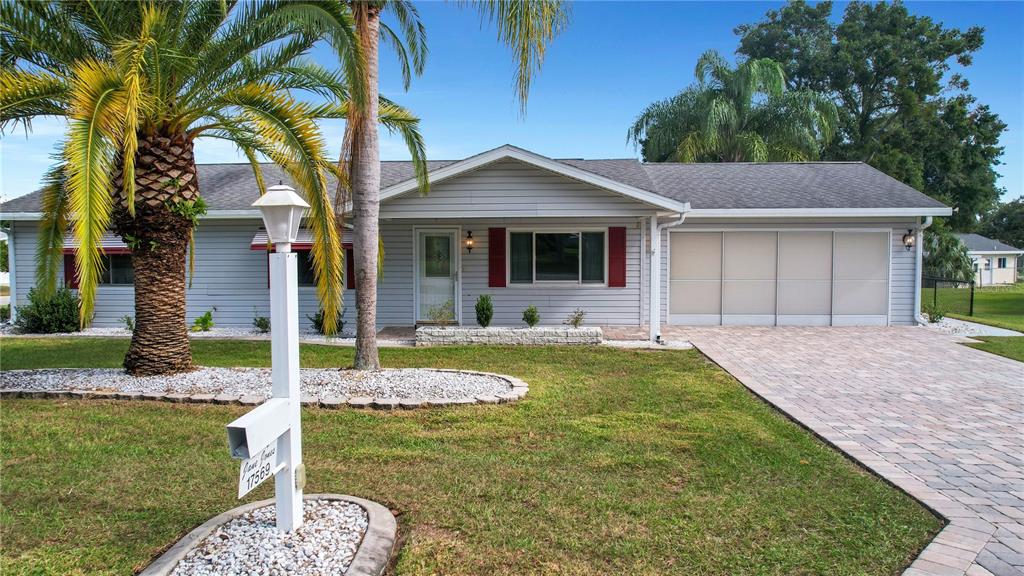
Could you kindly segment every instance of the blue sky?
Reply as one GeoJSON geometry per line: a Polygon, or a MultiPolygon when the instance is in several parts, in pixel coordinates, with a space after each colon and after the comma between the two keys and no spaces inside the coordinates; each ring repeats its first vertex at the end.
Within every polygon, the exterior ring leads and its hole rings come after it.
{"type": "MultiPolygon", "coordinates": [[[[738,42],[733,27],[760,19],[778,2],[577,2],[567,31],[550,46],[545,65],[532,90],[527,117],[521,119],[512,88],[512,60],[488,26],[481,27],[478,15],[443,2],[418,3],[429,34],[430,55],[424,75],[414,80],[411,89],[404,93],[394,57],[386,51],[382,56],[382,92],[419,114],[431,159],[461,158],[508,142],[548,156],[598,158],[637,156],[637,152],[625,142],[626,129],[648,103],[671,95],[693,81],[693,65],[704,50],[715,49],[731,58],[738,42]]],[[[985,44],[964,72],[978,101],[989,105],[1010,126],[1002,141],[1006,149],[999,184],[1007,189],[1004,201],[1024,194],[1024,2],[909,2],[910,11],[962,29],[976,24],[985,28],[985,44]]],[[[41,120],[27,139],[22,132],[10,133],[0,140],[0,194],[5,200],[34,190],[49,163],[49,155],[64,129],[60,120],[41,120]]],[[[197,153],[199,163],[242,160],[230,144],[199,141],[197,153]]],[[[382,134],[382,159],[408,159],[401,140],[382,134]]],[[[340,123],[323,126],[335,155],[343,132],[340,123]]],[[[328,65],[332,60],[326,50],[318,50],[312,57],[328,65]]],[[[845,4],[836,3],[833,17],[840,18],[845,4]]]]}

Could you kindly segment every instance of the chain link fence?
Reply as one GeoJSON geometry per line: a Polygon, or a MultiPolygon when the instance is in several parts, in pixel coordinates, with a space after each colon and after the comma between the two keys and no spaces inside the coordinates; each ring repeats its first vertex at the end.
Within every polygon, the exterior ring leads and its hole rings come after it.
{"type": "Polygon", "coordinates": [[[975,284],[973,280],[968,281],[926,276],[922,279],[922,305],[930,304],[934,310],[940,311],[944,314],[955,314],[969,316],[973,316],[974,308],[975,284]]]}

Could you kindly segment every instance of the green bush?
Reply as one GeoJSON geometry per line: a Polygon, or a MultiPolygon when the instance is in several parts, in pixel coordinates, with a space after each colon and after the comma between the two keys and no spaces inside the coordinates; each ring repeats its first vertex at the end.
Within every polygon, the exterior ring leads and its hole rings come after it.
{"type": "Polygon", "coordinates": [[[524,311],[522,317],[523,321],[531,328],[538,324],[540,320],[539,312],[535,306],[531,304],[524,311]]]}
{"type": "Polygon", "coordinates": [[[427,315],[433,323],[440,325],[445,325],[453,323],[455,319],[455,313],[453,300],[449,299],[444,304],[428,307],[427,315]]]}
{"type": "Polygon", "coordinates": [[[67,287],[61,287],[48,297],[34,288],[29,291],[27,305],[17,307],[17,318],[16,325],[19,331],[26,333],[42,334],[76,332],[80,330],[79,317],[79,297],[67,287]]]}
{"type": "Polygon", "coordinates": [[[10,304],[6,304],[0,307],[0,322],[6,322],[10,320],[10,304]]]}
{"type": "Polygon", "coordinates": [[[476,321],[480,326],[485,328],[489,326],[493,317],[493,303],[490,295],[486,294],[480,294],[475,305],[476,321]]]}
{"type": "MultiPolygon", "coordinates": [[[[325,317],[323,309],[320,309],[314,316],[307,315],[307,318],[311,321],[313,329],[319,334],[325,335],[324,328],[324,317],[325,317]]],[[[336,333],[340,334],[343,330],[345,322],[342,320],[343,308],[338,310],[336,322],[336,333]]]]}
{"type": "Polygon", "coordinates": [[[271,327],[270,319],[265,316],[256,315],[253,321],[253,325],[257,332],[266,334],[270,331],[271,327]]]}
{"type": "Polygon", "coordinates": [[[579,328],[582,324],[584,320],[586,312],[582,308],[578,308],[571,312],[568,316],[564,323],[573,327],[574,328],[579,328]]]}
{"type": "Polygon", "coordinates": [[[198,331],[206,332],[210,331],[214,327],[213,316],[213,310],[209,310],[194,320],[191,329],[193,331],[200,332],[198,331]]]}
{"type": "Polygon", "coordinates": [[[922,312],[927,316],[930,323],[935,323],[939,322],[945,318],[945,310],[940,306],[929,303],[922,304],[922,312]]]}

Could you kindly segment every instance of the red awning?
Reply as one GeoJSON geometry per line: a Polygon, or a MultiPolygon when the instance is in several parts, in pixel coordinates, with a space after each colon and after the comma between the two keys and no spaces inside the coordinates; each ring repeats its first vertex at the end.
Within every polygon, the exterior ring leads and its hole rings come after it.
{"type": "MultiPolygon", "coordinates": [[[[102,237],[99,246],[105,254],[130,254],[131,250],[117,235],[110,231],[106,231],[102,237]]],[[[78,249],[79,245],[72,232],[67,232],[64,238],[63,245],[63,252],[66,254],[72,254],[78,249]]]]}

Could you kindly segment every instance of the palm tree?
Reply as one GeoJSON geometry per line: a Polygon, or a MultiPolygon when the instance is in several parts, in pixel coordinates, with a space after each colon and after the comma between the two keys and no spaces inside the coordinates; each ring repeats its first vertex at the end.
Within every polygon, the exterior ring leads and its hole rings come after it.
{"type": "MultiPolygon", "coordinates": [[[[348,168],[354,225],[353,245],[355,274],[359,288],[357,292],[357,323],[355,368],[366,370],[380,367],[376,340],[376,286],[379,263],[379,231],[378,226],[380,171],[379,146],[376,118],[378,101],[379,49],[381,39],[393,46],[399,54],[406,87],[412,73],[421,74],[426,56],[425,31],[415,6],[407,0],[348,0],[355,22],[355,31],[365,62],[364,79],[360,84],[365,93],[358,100],[366,105],[350,107],[342,156],[339,163],[348,168]],[[385,10],[394,16],[401,30],[402,37],[381,22],[381,15],[385,10]],[[410,72],[409,54],[413,65],[410,72]]],[[[560,33],[568,19],[568,7],[560,0],[486,0],[477,2],[461,2],[475,8],[498,29],[498,39],[513,49],[517,65],[515,83],[522,113],[525,109],[532,77],[542,64],[547,44],[560,33]]],[[[421,193],[428,191],[424,164],[420,163],[417,170],[421,193]]]]}
{"type": "Polygon", "coordinates": [[[197,137],[219,138],[235,143],[251,161],[262,192],[263,182],[257,161],[262,154],[284,168],[311,204],[308,221],[316,237],[312,250],[318,293],[328,323],[333,323],[341,302],[342,252],[327,182],[335,167],[324,158],[324,142],[315,120],[347,114],[348,78],[356,84],[363,78],[349,11],[339,2],[265,0],[257,3],[194,0],[122,2],[40,2],[33,0],[4,1],[0,12],[0,127],[25,124],[40,116],[63,116],[69,121],[56,166],[50,171],[43,197],[45,215],[39,254],[39,287],[53,287],[64,233],[69,224],[80,247],[74,258],[81,299],[80,319],[84,326],[92,317],[97,282],[103,267],[98,240],[111,226],[131,248],[135,273],[135,328],[124,365],[131,374],[159,374],[191,369],[192,363],[185,323],[186,254],[197,219],[204,211],[192,148],[197,137]],[[345,74],[330,72],[303,59],[303,54],[325,36],[341,56],[345,74]],[[291,91],[315,92],[331,100],[320,106],[295,99],[291,91]]]}
{"type": "Polygon", "coordinates": [[[834,103],[823,95],[809,90],[787,91],[782,66],[769,59],[749,59],[733,67],[715,51],[707,51],[698,60],[695,73],[697,83],[673,97],[648,106],[629,130],[627,139],[641,146],[644,160],[657,162],[675,160],[680,162],[803,161],[817,159],[822,146],[833,138],[838,120],[834,103]]]}

